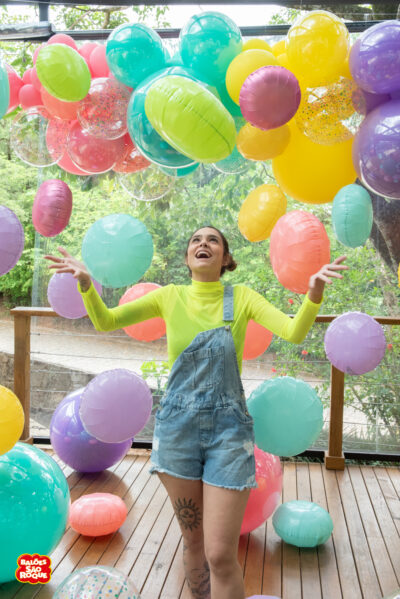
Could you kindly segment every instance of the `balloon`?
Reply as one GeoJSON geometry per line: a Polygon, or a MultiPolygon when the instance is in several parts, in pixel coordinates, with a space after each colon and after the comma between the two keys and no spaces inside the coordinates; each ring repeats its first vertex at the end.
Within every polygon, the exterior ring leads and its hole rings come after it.
{"type": "Polygon", "coordinates": [[[129,133],[126,133],[123,138],[125,146],[125,152],[113,167],[113,170],[118,173],[132,173],[146,169],[151,164],[142,154],[141,155],[132,141],[129,133]]]}
{"type": "Polygon", "coordinates": [[[102,45],[97,45],[90,54],[89,59],[89,64],[91,72],[93,77],[98,78],[109,77],[110,71],[106,58],[106,46],[102,45]]]}
{"type": "Polygon", "coordinates": [[[42,100],[41,95],[32,84],[25,84],[20,88],[19,95],[19,102],[23,110],[40,105],[42,104],[42,100]]]}
{"type": "Polygon", "coordinates": [[[165,67],[166,58],[161,38],[155,31],[143,24],[138,23],[134,24],[123,24],[112,31],[108,39],[106,49],[106,56],[108,65],[111,71],[116,78],[126,85],[134,88],[146,78],[157,71],[165,67]]]}
{"type": "Polygon", "coordinates": [[[353,160],[357,173],[364,184],[375,193],[391,199],[400,199],[400,99],[383,104],[371,112],[365,119],[355,137],[353,148],[353,160]]]}
{"type": "Polygon", "coordinates": [[[346,312],[331,322],[327,329],[324,340],[326,354],[330,362],[339,370],[348,374],[359,375],[369,372],[378,366],[384,356],[386,348],[386,342],[383,327],[367,314],[360,312],[346,312]]]}
{"type": "Polygon", "coordinates": [[[38,55],[36,63],[36,69],[38,77],[41,83],[50,94],[60,100],[67,101],[78,101],[84,98],[89,91],[91,78],[89,70],[85,61],[77,51],[64,44],[56,44],[44,46],[38,55]]]}
{"type": "Polygon", "coordinates": [[[173,147],[178,151],[188,156],[197,162],[209,163],[224,159],[231,154],[235,145],[236,133],[235,125],[232,117],[217,98],[213,94],[197,83],[187,78],[180,76],[167,76],[153,83],[147,92],[145,102],[145,111],[150,122],[157,132],[173,147]]]}
{"type": "Polygon", "coordinates": [[[92,174],[104,173],[111,169],[121,157],[124,151],[124,142],[122,138],[114,139],[104,139],[93,136],[86,132],[76,120],[70,127],[67,145],[67,151],[73,163],[80,169],[92,174]]]}
{"type": "Polygon", "coordinates": [[[43,107],[39,106],[30,108],[26,111],[19,112],[14,119],[11,126],[10,137],[10,144],[17,156],[26,163],[38,167],[50,166],[58,161],[59,155],[55,158],[50,154],[45,143],[43,143],[43,135],[46,130],[50,116],[48,112],[43,107]]]}
{"type": "Polygon", "coordinates": [[[56,118],[51,118],[49,120],[46,132],[46,143],[50,154],[57,163],[59,167],[69,173],[84,176],[88,176],[87,172],[80,169],[75,165],[72,162],[67,152],[67,143],[69,131],[73,121],[67,121],[56,118]]]}
{"type": "Polygon", "coordinates": [[[56,117],[60,119],[67,120],[75,120],[77,117],[77,113],[79,102],[65,102],[56,98],[49,93],[43,86],[40,93],[41,95],[42,103],[48,111],[52,117],[56,117]]]}
{"type": "Polygon", "coordinates": [[[68,224],[72,210],[72,192],[66,183],[58,179],[50,179],[43,182],[40,186],[37,192],[33,203],[32,214],[32,218],[33,224],[37,232],[46,237],[54,237],[63,231],[68,224]]]}
{"type": "Polygon", "coordinates": [[[33,68],[31,74],[31,82],[38,91],[41,92],[43,88],[43,87],[37,75],[37,73],[36,68],[33,68]]]}
{"type": "Polygon", "coordinates": [[[36,48],[33,54],[33,58],[32,58],[34,66],[36,63],[37,57],[42,48],[43,48],[48,44],[46,43],[42,43],[36,48]]]}
{"type": "Polygon", "coordinates": [[[6,66],[2,60],[0,60],[0,119],[7,113],[9,107],[10,101],[10,86],[6,66]]]}
{"type": "Polygon", "coordinates": [[[282,487],[282,479],[283,475],[280,461],[278,457],[265,452],[255,446],[254,451],[256,470],[256,480],[258,487],[250,490],[250,494],[247,502],[240,533],[242,535],[247,533],[257,528],[266,521],[268,517],[272,514],[276,507],[280,498],[282,487]]]}
{"type": "Polygon", "coordinates": [[[322,403],[315,391],[309,384],[301,380],[290,377],[277,377],[265,381],[252,392],[248,400],[248,409],[254,420],[255,441],[258,447],[277,456],[291,456],[299,454],[308,448],[317,438],[323,426],[323,408],[322,403]]]}
{"type": "Polygon", "coordinates": [[[272,230],[270,244],[270,260],[275,275],[283,286],[294,292],[303,294],[307,292],[310,277],[314,274],[325,264],[330,263],[330,242],[324,226],[313,214],[299,210],[294,210],[282,216],[272,230]]]}
{"type": "Polygon", "coordinates": [[[390,93],[400,89],[400,22],[396,20],[388,20],[377,24],[363,32],[358,40],[351,48],[349,60],[350,71],[354,79],[364,91],[375,93],[390,93]]]}
{"type": "Polygon", "coordinates": [[[80,472],[100,472],[110,467],[121,460],[130,449],[133,439],[128,440],[121,443],[103,443],[85,431],[79,413],[79,408],[84,388],[80,388],[69,394],[59,403],[53,414],[50,425],[50,438],[52,447],[63,462],[72,468],[80,472]]]}
{"type": "Polygon", "coordinates": [[[315,547],[326,542],[332,534],[333,528],[332,518],[326,510],[315,503],[307,501],[294,500],[281,504],[274,514],[272,521],[275,532],[280,537],[287,543],[299,547],[315,547]]]}
{"type": "Polygon", "coordinates": [[[391,100],[391,94],[380,94],[370,93],[365,91],[360,88],[358,88],[353,94],[352,98],[355,110],[360,114],[364,116],[368,115],[370,112],[382,104],[391,100]]]}
{"type": "Polygon", "coordinates": [[[91,275],[104,286],[113,287],[120,287],[132,284],[139,280],[150,266],[153,255],[153,244],[152,239],[145,225],[140,221],[127,214],[111,214],[98,220],[88,229],[82,244],[82,257],[91,275]]]}
{"type": "MultiPolygon", "coordinates": [[[[174,181],[175,177],[171,176],[171,173],[166,174],[153,164],[144,170],[119,175],[119,181],[124,189],[135,199],[141,201],[154,201],[160,199],[169,193],[174,186],[174,181]]],[[[167,169],[170,171],[175,169],[167,169]]]]}
{"type": "Polygon", "coordinates": [[[24,231],[21,223],[16,215],[12,210],[5,206],[0,206],[0,276],[5,274],[11,270],[17,263],[21,255],[24,248],[24,231]]]}
{"type": "Polygon", "coordinates": [[[237,103],[232,100],[228,93],[225,82],[223,82],[215,85],[221,102],[234,118],[235,117],[241,116],[241,111],[240,107],[237,103]]]}
{"type": "Polygon", "coordinates": [[[99,47],[99,44],[95,42],[85,42],[78,50],[79,54],[87,61],[94,50],[99,47]]]}
{"type": "Polygon", "coordinates": [[[332,222],[335,235],[340,242],[349,247],[358,247],[364,245],[371,233],[373,222],[373,210],[371,198],[366,190],[361,185],[351,184],[341,189],[335,197],[332,206],[332,222]]]}
{"type": "Polygon", "coordinates": [[[22,79],[24,85],[32,83],[31,78],[33,68],[27,68],[23,74],[22,79]]]}
{"type": "Polygon", "coordinates": [[[104,566],[94,565],[75,570],[61,583],[54,594],[53,599],[82,599],[85,597],[92,599],[103,599],[106,597],[118,597],[118,599],[140,599],[140,596],[134,584],[121,572],[114,568],[104,566]]]}
{"type": "Polygon", "coordinates": [[[254,126],[264,130],[273,129],[284,125],[295,115],[300,103],[301,93],[299,84],[293,73],[281,66],[266,66],[258,69],[247,77],[240,90],[239,101],[243,117],[254,126]]]}
{"type": "Polygon", "coordinates": [[[285,214],[287,204],[286,197],[277,185],[264,184],[252,190],[243,203],[239,212],[238,221],[239,230],[245,238],[252,242],[262,241],[268,238],[279,218],[285,214]]]}
{"type": "MultiPolygon", "coordinates": [[[[77,288],[77,281],[71,273],[55,273],[51,278],[48,285],[47,294],[49,303],[53,310],[60,316],[71,319],[83,318],[87,313],[82,297],[77,288]]],[[[100,296],[102,292],[102,287],[97,281],[93,281],[94,286],[100,296]]]]}
{"type": "Polygon", "coordinates": [[[0,385],[0,455],[4,454],[12,448],[19,439],[23,431],[25,418],[22,406],[17,396],[9,388],[0,385]]]}
{"type": "Polygon", "coordinates": [[[237,148],[240,154],[248,159],[256,161],[264,161],[275,157],[282,153],[288,145],[290,137],[290,131],[287,125],[270,130],[264,131],[255,127],[248,123],[239,130],[236,142],[237,148]]]}
{"type": "Polygon", "coordinates": [[[43,451],[32,445],[18,442],[14,447],[0,458],[0,537],[8,540],[0,545],[0,583],[14,581],[18,557],[24,554],[50,555],[64,534],[67,520],[70,497],[68,484],[63,472],[55,461],[43,451]]]}
{"type": "Polygon", "coordinates": [[[127,518],[127,507],[123,500],[117,495],[109,493],[88,493],[73,502],[69,511],[69,523],[72,529],[82,535],[96,537],[110,534],[117,531],[127,518]]]}
{"type": "Polygon", "coordinates": [[[261,325],[250,319],[247,326],[243,352],[243,360],[248,360],[253,359],[263,354],[269,346],[272,340],[273,335],[271,332],[261,325]]]}
{"type": "Polygon", "coordinates": [[[327,146],[313,143],[310,139],[303,135],[295,125],[289,125],[291,134],[290,140],[287,147],[283,153],[273,159],[272,163],[275,179],[284,192],[295,200],[307,203],[316,204],[331,202],[338,191],[344,186],[354,182],[357,176],[351,157],[352,145],[352,140],[327,146]]]}
{"type": "Polygon", "coordinates": [[[306,85],[311,87],[325,85],[336,80],[340,73],[349,51],[350,43],[349,33],[343,21],[333,13],[321,10],[314,10],[300,16],[288,31],[286,43],[286,51],[290,65],[294,67],[294,72],[301,78],[306,85]]]}
{"type": "Polygon", "coordinates": [[[273,44],[270,51],[277,57],[281,54],[285,52],[286,46],[286,41],[287,40],[283,39],[273,44]]]}
{"type": "Polygon", "coordinates": [[[113,78],[102,77],[94,79],[91,84],[89,92],[85,98],[79,103],[78,114],[78,120],[82,128],[89,134],[95,137],[106,139],[116,139],[123,136],[127,131],[127,109],[131,94],[130,90],[120,82],[113,78]]]}
{"type": "Polygon", "coordinates": [[[99,374],[89,383],[83,392],[79,413],[85,430],[99,440],[108,443],[122,442],[129,439],[144,427],[150,416],[153,402],[151,391],[146,383],[140,376],[126,369],[114,369],[99,374]]]}
{"type": "Polygon", "coordinates": [[[74,39],[70,36],[66,34],[60,33],[58,33],[49,38],[47,44],[51,45],[52,44],[63,44],[68,46],[72,48],[78,52],[78,48],[76,44],[74,39]]]}
{"type": "Polygon", "coordinates": [[[229,95],[233,101],[239,104],[239,97],[242,86],[249,75],[260,68],[266,66],[278,64],[277,60],[272,53],[265,50],[254,49],[241,53],[234,58],[230,64],[226,73],[226,85],[229,95]]]}
{"type": "MultiPolygon", "coordinates": [[[[163,337],[166,333],[166,326],[165,321],[161,318],[153,318],[123,328],[126,334],[137,340],[149,342],[163,337]]],[[[139,283],[128,289],[119,300],[119,306],[133,301],[162,286],[153,283],[139,283]]]]}
{"type": "Polygon", "coordinates": [[[244,44],[243,42],[242,52],[252,49],[259,49],[266,50],[270,52],[272,52],[272,50],[269,44],[263,40],[258,38],[253,38],[249,40],[247,40],[244,44]]]}
{"type": "Polygon", "coordinates": [[[218,12],[207,11],[192,16],[181,30],[180,37],[180,53],[184,64],[192,68],[201,75],[204,80],[213,82],[217,85],[225,76],[229,63],[242,51],[242,39],[240,30],[234,22],[227,16],[218,12]]]}
{"type": "Polygon", "coordinates": [[[7,64],[4,64],[7,72],[9,85],[9,103],[8,107],[7,114],[12,112],[19,104],[19,92],[23,84],[22,80],[17,73],[14,68],[7,64]]]}

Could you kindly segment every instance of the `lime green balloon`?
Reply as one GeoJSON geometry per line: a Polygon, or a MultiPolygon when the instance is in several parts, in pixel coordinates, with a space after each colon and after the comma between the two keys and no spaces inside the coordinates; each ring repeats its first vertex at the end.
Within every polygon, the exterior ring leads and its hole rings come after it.
{"type": "Polygon", "coordinates": [[[51,95],[60,100],[73,102],[79,101],[85,97],[89,91],[91,80],[90,72],[85,60],[76,50],[64,44],[50,44],[42,48],[38,54],[36,62],[36,69],[38,77],[42,85],[51,95]]]}
{"type": "Polygon", "coordinates": [[[354,248],[364,245],[371,233],[373,222],[373,208],[371,198],[367,190],[362,186],[355,184],[349,184],[341,189],[336,195],[333,201],[332,210],[332,222],[335,235],[340,242],[346,246],[354,248]]]}
{"type": "Polygon", "coordinates": [[[235,124],[231,115],[217,98],[200,84],[187,78],[178,76],[168,76],[156,81],[149,89],[146,96],[145,105],[146,116],[159,135],[178,151],[198,162],[211,163],[222,160],[231,154],[235,146],[236,136],[235,124]]]}

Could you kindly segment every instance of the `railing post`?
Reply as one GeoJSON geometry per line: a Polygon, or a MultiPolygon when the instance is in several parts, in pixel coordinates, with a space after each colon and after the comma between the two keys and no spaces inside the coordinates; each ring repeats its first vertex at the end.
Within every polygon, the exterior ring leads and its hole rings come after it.
{"type": "Polygon", "coordinates": [[[325,453],[325,465],[327,469],[340,470],[344,470],[345,465],[345,461],[342,449],[343,429],[344,390],[344,373],[337,369],[335,366],[331,365],[331,394],[330,417],[329,440],[329,449],[325,453]]]}
{"type": "Polygon", "coordinates": [[[13,311],[14,321],[14,392],[21,402],[24,412],[25,419],[24,428],[20,440],[29,443],[33,443],[33,439],[30,435],[30,327],[31,319],[30,315],[13,311]]]}

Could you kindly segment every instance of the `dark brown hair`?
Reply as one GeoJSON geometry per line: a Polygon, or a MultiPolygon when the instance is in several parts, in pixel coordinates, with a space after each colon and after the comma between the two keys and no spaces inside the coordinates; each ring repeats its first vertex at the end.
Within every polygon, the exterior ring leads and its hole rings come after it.
{"type": "MultiPolygon", "coordinates": [[[[199,230],[203,228],[211,228],[218,232],[221,238],[223,243],[224,253],[224,257],[228,256],[229,261],[228,261],[227,265],[223,265],[221,268],[220,277],[227,271],[233,271],[237,268],[237,264],[230,252],[229,245],[227,240],[224,234],[217,228],[211,225],[207,224],[203,226],[196,229],[191,235],[187,243],[185,254],[185,259],[188,254],[188,248],[191,240],[195,233],[199,230]]],[[[191,277],[192,273],[188,266],[188,268],[191,277]]]]}

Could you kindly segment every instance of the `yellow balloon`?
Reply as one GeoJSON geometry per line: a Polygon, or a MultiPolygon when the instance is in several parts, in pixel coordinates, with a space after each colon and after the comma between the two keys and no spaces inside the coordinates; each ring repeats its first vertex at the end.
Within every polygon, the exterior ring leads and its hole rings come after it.
{"type": "Polygon", "coordinates": [[[278,65],[278,62],[275,56],[269,51],[258,49],[251,49],[237,55],[232,61],[229,66],[226,73],[226,86],[229,94],[233,101],[239,104],[239,98],[240,90],[245,80],[251,73],[264,66],[274,65],[278,65]]]}
{"type": "Polygon", "coordinates": [[[274,44],[271,49],[272,53],[277,57],[281,54],[285,52],[285,50],[286,40],[284,39],[274,44]]]}
{"type": "Polygon", "coordinates": [[[24,414],[22,406],[17,396],[9,389],[0,385],[0,456],[13,448],[15,444],[19,439],[22,433],[24,425],[24,414]]]}
{"type": "Polygon", "coordinates": [[[272,163],[274,176],[283,191],[297,201],[313,204],[319,204],[331,202],[340,189],[356,180],[357,174],[354,168],[352,158],[352,139],[344,142],[331,145],[321,145],[313,142],[299,131],[293,120],[289,125],[291,136],[289,143],[285,151],[279,156],[273,159],[272,163]]]}
{"type": "Polygon", "coordinates": [[[272,50],[269,44],[263,40],[258,38],[252,38],[244,43],[242,48],[242,52],[252,49],[262,49],[267,51],[272,52],[272,50]]]}
{"type": "Polygon", "coordinates": [[[278,128],[267,130],[260,130],[247,122],[239,131],[236,142],[237,148],[240,154],[247,159],[257,161],[263,161],[271,159],[282,153],[285,149],[289,142],[290,136],[290,132],[289,128],[286,124],[278,128]]]}
{"type": "Polygon", "coordinates": [[[338,76],[348,55],[350,42],[349,33],[341,19],[332,13],[326,11],[316,10],[300,17],[289,30],[286,43],[286,51],[289,62],[296,72],[300,73],[307,85],[311,87],[325,85],[334,81],[338,76]]]}
{"type": "Polygon", "coordinates": [[[262,241],[269,237],[278,219],[286,213],[287,202],[285,196],[280,188],[276,185],[264,184],[252,190],[243,203],[239,213],[238,220],[239,230],[245,238],[252,242],[262,241]]]}

